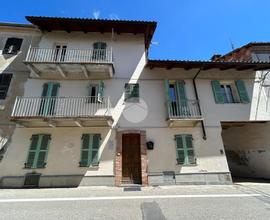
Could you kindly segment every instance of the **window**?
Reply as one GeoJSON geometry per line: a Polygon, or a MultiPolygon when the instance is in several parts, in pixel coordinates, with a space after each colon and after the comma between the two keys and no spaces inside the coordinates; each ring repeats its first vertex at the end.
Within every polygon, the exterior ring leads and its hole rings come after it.
{"type": "Polygon", "coordinates": [[[23,39],[17,38],[8,38],[6,42],[5,46],[2,53],[5,54],[18,54],[16,53],[20,50],[22,43],[23,39]]]}
{"type": "Polygon", "coordinates": [[[219,81],[215,80],[211,82],[215,100],[217,104],[228,103],[249,103],[249,99],[245,85],[243,80],[231,81],[219,81]]]}
{"type": "Polygon", "coordinates": [[[106,52],[107,44],[104,42],[95,42],[93,45],[93,54],[92,59],[95,60],[106,60],[106,52]]]}
{"type": "Polygon", "coordinates": [[[39,115],[43,115],[45,116],[50,115],[54,115],[56,112],[56,107],[57,101],[56,97],[58,96],[58,92],[60,85],[60,83],[48,82],[50,83],[44,83],[43,85],[42,98],[40,104],[39,111],[39,115]]]}
{"type": "Polygon", "coordinates": [[[65,61],[65,58],[67,49],[67,45],[63,45],[57,44],[55,45],[54,60],[54,61],[61,62],[65,61]]]}
{"type": "Polygon", "coordinates": [[[101,136],[100,134],[83,134],[82,137],[81,157],[80,165],[81,167],[90,166],[97,166],[99,163],[99,151],[101,136]]]}
{"type": "Polygon", "coordinates": [[[165,80],[166,95],[167,99],[167,104],[170,118],[171,117],[186,117],[190,115],[189,113],[189,109],[188,102],[186,94],[185,83],[183,80],[171,81],[173,80],[165,80]]]}
{"type": "Polygon", "coordinates": [[[261,51],[263,52],[257,51],[259,52],[252,53],[251,56],[253,61],[258,62],[269,62],[270,60],[270,51],[261,51]]]}
{"type": "Polygon", "coordinates": [[[238,96],[236,90],[235,91],[235,86],[232,84],[225,83],[220,85],[222,94],[223,95],[224,103],[235,103],[239,102],[238,100],[238,96]]]}
{"type": "Polygon", "coordinates": [[[196,163],[195,154],[194,156],[193,140],[192,135],[188,134],[182,134],[180,135],[175,135],[176,147],[176,151],[177,163],[183,165],[195,165],[196,163]]]}
{"type": "Polygon", "coordinates": [[[89,97],[90,97],[88,102],[92,103],[101,102],[99,103],[103,102],[104,90],[104,83],[105,82],[101,81],[100,80],[98,84],[89,84],[88,89],[89,93],[89,97]]]}
{"type": "Polygon", "coordinates": [[[43,168],[46,166],[46,162],[49,144],[50,144],[51,136],[52,135],[46,134],[34,134],[36,135],[32,135],[31,140],[27,161],[25,164],[25,168],[43,168]]]}
{"type": "Polygon", "coordinates": [[[0,100],[3,99],[5,99],[6,98],[10,83],[11,82],[12,74],[0,74],[0,100]]]}
{"type": "Polygon", "coordinates": [[[125,101],[128,102],[139,102],[139,84],[137,83],[132,84],[126,83],[125,86],[125,101]]]}

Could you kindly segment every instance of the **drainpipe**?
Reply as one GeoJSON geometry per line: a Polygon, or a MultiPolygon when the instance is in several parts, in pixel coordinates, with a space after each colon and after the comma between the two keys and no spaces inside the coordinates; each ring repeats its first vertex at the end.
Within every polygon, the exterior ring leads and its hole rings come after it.
{"type": "MultiPolygon", "coordinates": [[[[199,114],[202,115],[202,113],[199,101],[198,93],[196,85],[196,82],[195,81],[202,69],[202,67],[200,67],[200,68],[196,74],[193,78],[193,85],[195,93],[196,100],[198,101],[198,106],[199,114]]],[[[205,127],[204,122],[202,119],[201,124],[203,135],[203,139],[205,140],[207,139],[205,127]]]]}

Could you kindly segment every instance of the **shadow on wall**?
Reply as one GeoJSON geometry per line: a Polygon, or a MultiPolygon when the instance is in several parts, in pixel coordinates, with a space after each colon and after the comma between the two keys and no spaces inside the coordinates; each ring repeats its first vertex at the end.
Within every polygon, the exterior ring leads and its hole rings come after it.
{"type": "Polygon", "coordinates": [[[270,145],[269,147],[270,139],[269,135],[270,123],[268,122],[259,122],[257,123],[248,122],[244,123],[232,123],[229,127],[228,123],[222,124],[223,129],[222,134],[223,141],[228,163],[231,173],[233,177],[254,178],[259,178],[270,179],[270,145]]]}

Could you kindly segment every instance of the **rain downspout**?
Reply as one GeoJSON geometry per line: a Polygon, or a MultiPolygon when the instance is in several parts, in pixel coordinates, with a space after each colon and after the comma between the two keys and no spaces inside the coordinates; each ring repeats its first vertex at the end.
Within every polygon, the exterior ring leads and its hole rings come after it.
{"type": "MultiPolygon", "coordinates": [[[[196,83],[195,81],[202,69],[202,67],[200,67],[200,68],[196,74],[193,78],[192,81],[193,81],[193,85],[195,93],[196,100],[198,101],[198,106],[199,114],[202,115],[202,113],[199,100],[197,88],[196,83]]],[[[204,141],[205,140],[207,139],[205,127],[204,122],[205,121],[201,120],[201,124],[203,136],[204,141]]]]}

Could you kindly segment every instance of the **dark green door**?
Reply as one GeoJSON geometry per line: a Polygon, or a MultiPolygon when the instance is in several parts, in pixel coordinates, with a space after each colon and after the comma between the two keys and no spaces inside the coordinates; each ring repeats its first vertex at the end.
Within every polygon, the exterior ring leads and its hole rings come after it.
{"type": "Polygon", "coordinates": [[[39,111],[39,115],[46,116],[55,114],[55,108],[57,99],[58,91],[60,84],[58,83],[45,83],[43,86],[42,96],[39,111]]]}

